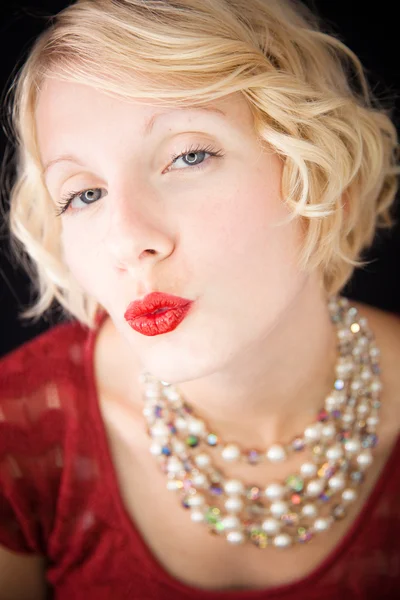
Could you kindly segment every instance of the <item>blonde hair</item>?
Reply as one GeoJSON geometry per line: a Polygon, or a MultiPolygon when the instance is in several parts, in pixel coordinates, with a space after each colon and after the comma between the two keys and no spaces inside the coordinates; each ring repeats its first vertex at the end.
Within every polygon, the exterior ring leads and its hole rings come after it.
{"type": "Polygon", "coordinates": [[[76,282],[63,261],[60,240],[60,226],[43,179],[36,139],[34,111],[43,81],[50,77],[82,83],[119,97],[162,102],[166,106],[185,106],[206,103],[235,92],[242,93],[253,111],[255,128],[261,139],[284,159],[282,194],[293,216],[301,217],[305,225],[304,243],[299,261],[299,268],[320,269],[327,293],[337,293],[348,280],[364,249],[372,243],[377,226],[391,225],[390,209],[397,189],[398,166],[396,162],[397,136],[393,122],[371,93],[360,60],[338,38],[323,31],[317,18],[295,0],[79,0],[56,16],[48,28],[37,40],[15,83],[13,91],[13,124],[18,147],[17,179],[11,193],[10,226],[20,254],[29,255],[37,288],[37,302],[22,315],[28,318],[39,317],[56,299],[69,314],[91,327],[98,305],[76,282]]]}

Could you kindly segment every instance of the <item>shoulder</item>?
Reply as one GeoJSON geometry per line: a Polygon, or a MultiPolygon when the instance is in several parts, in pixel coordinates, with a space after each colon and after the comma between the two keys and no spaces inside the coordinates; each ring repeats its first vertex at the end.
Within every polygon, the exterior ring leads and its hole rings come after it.
{"type": "Polygon", "coordinates": [[[26,342],[0,359],[0,398],[13,390],[17,393],[27,391],[29,387],[33,388],[44,380],[62,373],[70,365],[82,363],[84,347],[89,334],[89,330],[76,321],[60,323],[33,339],[26,342]]]}
{"type": "Polygon", "coordinates": [[[399,435],[400,411],[400,316],[363,303],[352,301],[352,304],[358,309],[360,314],[366,318],[372,331],[381,354],[380,355],[381,377],[383,385],[382,399],[383,403],[382,411],[384,419],[387,423],[382,423],[389,435],[399,435]]]}

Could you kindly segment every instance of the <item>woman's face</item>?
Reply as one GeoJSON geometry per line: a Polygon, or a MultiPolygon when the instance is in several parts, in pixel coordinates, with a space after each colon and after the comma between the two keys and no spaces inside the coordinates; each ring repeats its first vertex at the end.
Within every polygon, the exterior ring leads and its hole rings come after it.
{"type": "Polygon", "coordinates": [[[175,383],[198,378],[228,367],[244,349],[257,351],[306,279],[296,264],[301,242],[300,223],[284,223],[288,213],[280,193],[282,162],[273,152],[262,147],[253,130],[252,115],[243,96],[234,94],[200,109],[169,109],[112,98],[84,85],[48,80],[40,95],[37,113],[38,139],[43,165],[52,161],[45,174],[47,186],[55,205],[72,192],[93,191],[76,198],[68,210],[62,214],[62,242],[66,264],[83,288],[107,310],[117,330],[140,357],[143,365],[159,378],[175,383]],[[149,337],[132,330],[123,317],[128,304],[152,291],[161,291],[194,300],[191,312],[176,329],[168,333],[149,337]]]}

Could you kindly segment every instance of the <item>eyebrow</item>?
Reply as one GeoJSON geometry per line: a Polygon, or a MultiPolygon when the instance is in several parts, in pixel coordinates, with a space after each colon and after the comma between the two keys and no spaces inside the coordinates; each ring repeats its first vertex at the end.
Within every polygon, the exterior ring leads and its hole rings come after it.
{"type": "MultiPolygon", "coordinates": [[[[75,156],[71,154],[63,154],[45,163],[42,174],[45,175],[51,167],[61,162],[71,162],[80,166],[84,166],[84,164],[75,156]]],[[[145,137],[150,135],[157,120],[161,117],[168,115],[171,111],[165,111],[163,112],[154,114],[149,118],[145,124],[143,131],[145,137]]],[[[178,109],[182,111],[192,111],[214,113],[226,117],[226,114],[221,110],[215,107],[205,107],[187,108],[183,107],[183,108],[178,109]]]]}

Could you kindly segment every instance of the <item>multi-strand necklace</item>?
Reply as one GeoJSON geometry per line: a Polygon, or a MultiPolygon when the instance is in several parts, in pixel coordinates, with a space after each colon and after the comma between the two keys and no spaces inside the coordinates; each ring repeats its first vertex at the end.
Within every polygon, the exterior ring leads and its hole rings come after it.
{"type": "Polygon", "coordinates": [[[333,387],[313,422],[306,427],[302,434],[283,444],[276,443],[263,451],[256,449],[244,449],[234,442],[226,443],[199,418],[173,385],[157,380],[148,372],[141,376],[145,406],[143,410],[151,439],[150,452],[156,457],[167,479],[167,488],[180,494],[182,506],[190,513],[192,521],[205,524],[212,533],[223,536],[232,544],[239,544],[249,541],[261,549],[271,545],[284,549],[295,543],[305,543],[346,516],[349,506],[358,496],[358,490],[373,459],[373,449],[377,443],[376,429],[379,421],[381,383],[380,379],[379,352],[365,318],[359,316],[357,309],[350,306],[347,299],[334,297],[329,300],[328,309],[337,334],[337,358],[333,387]],[[223,461],[232,464],[239,461],[255,466],[263,462],[278,463],[295,454],[303,452],[307,455],[299,470],[282,480],[262,484],[246,485],[239,479],[227,478],[221,470],[213,465],[213,454],[218,452],[223,461]]]}

